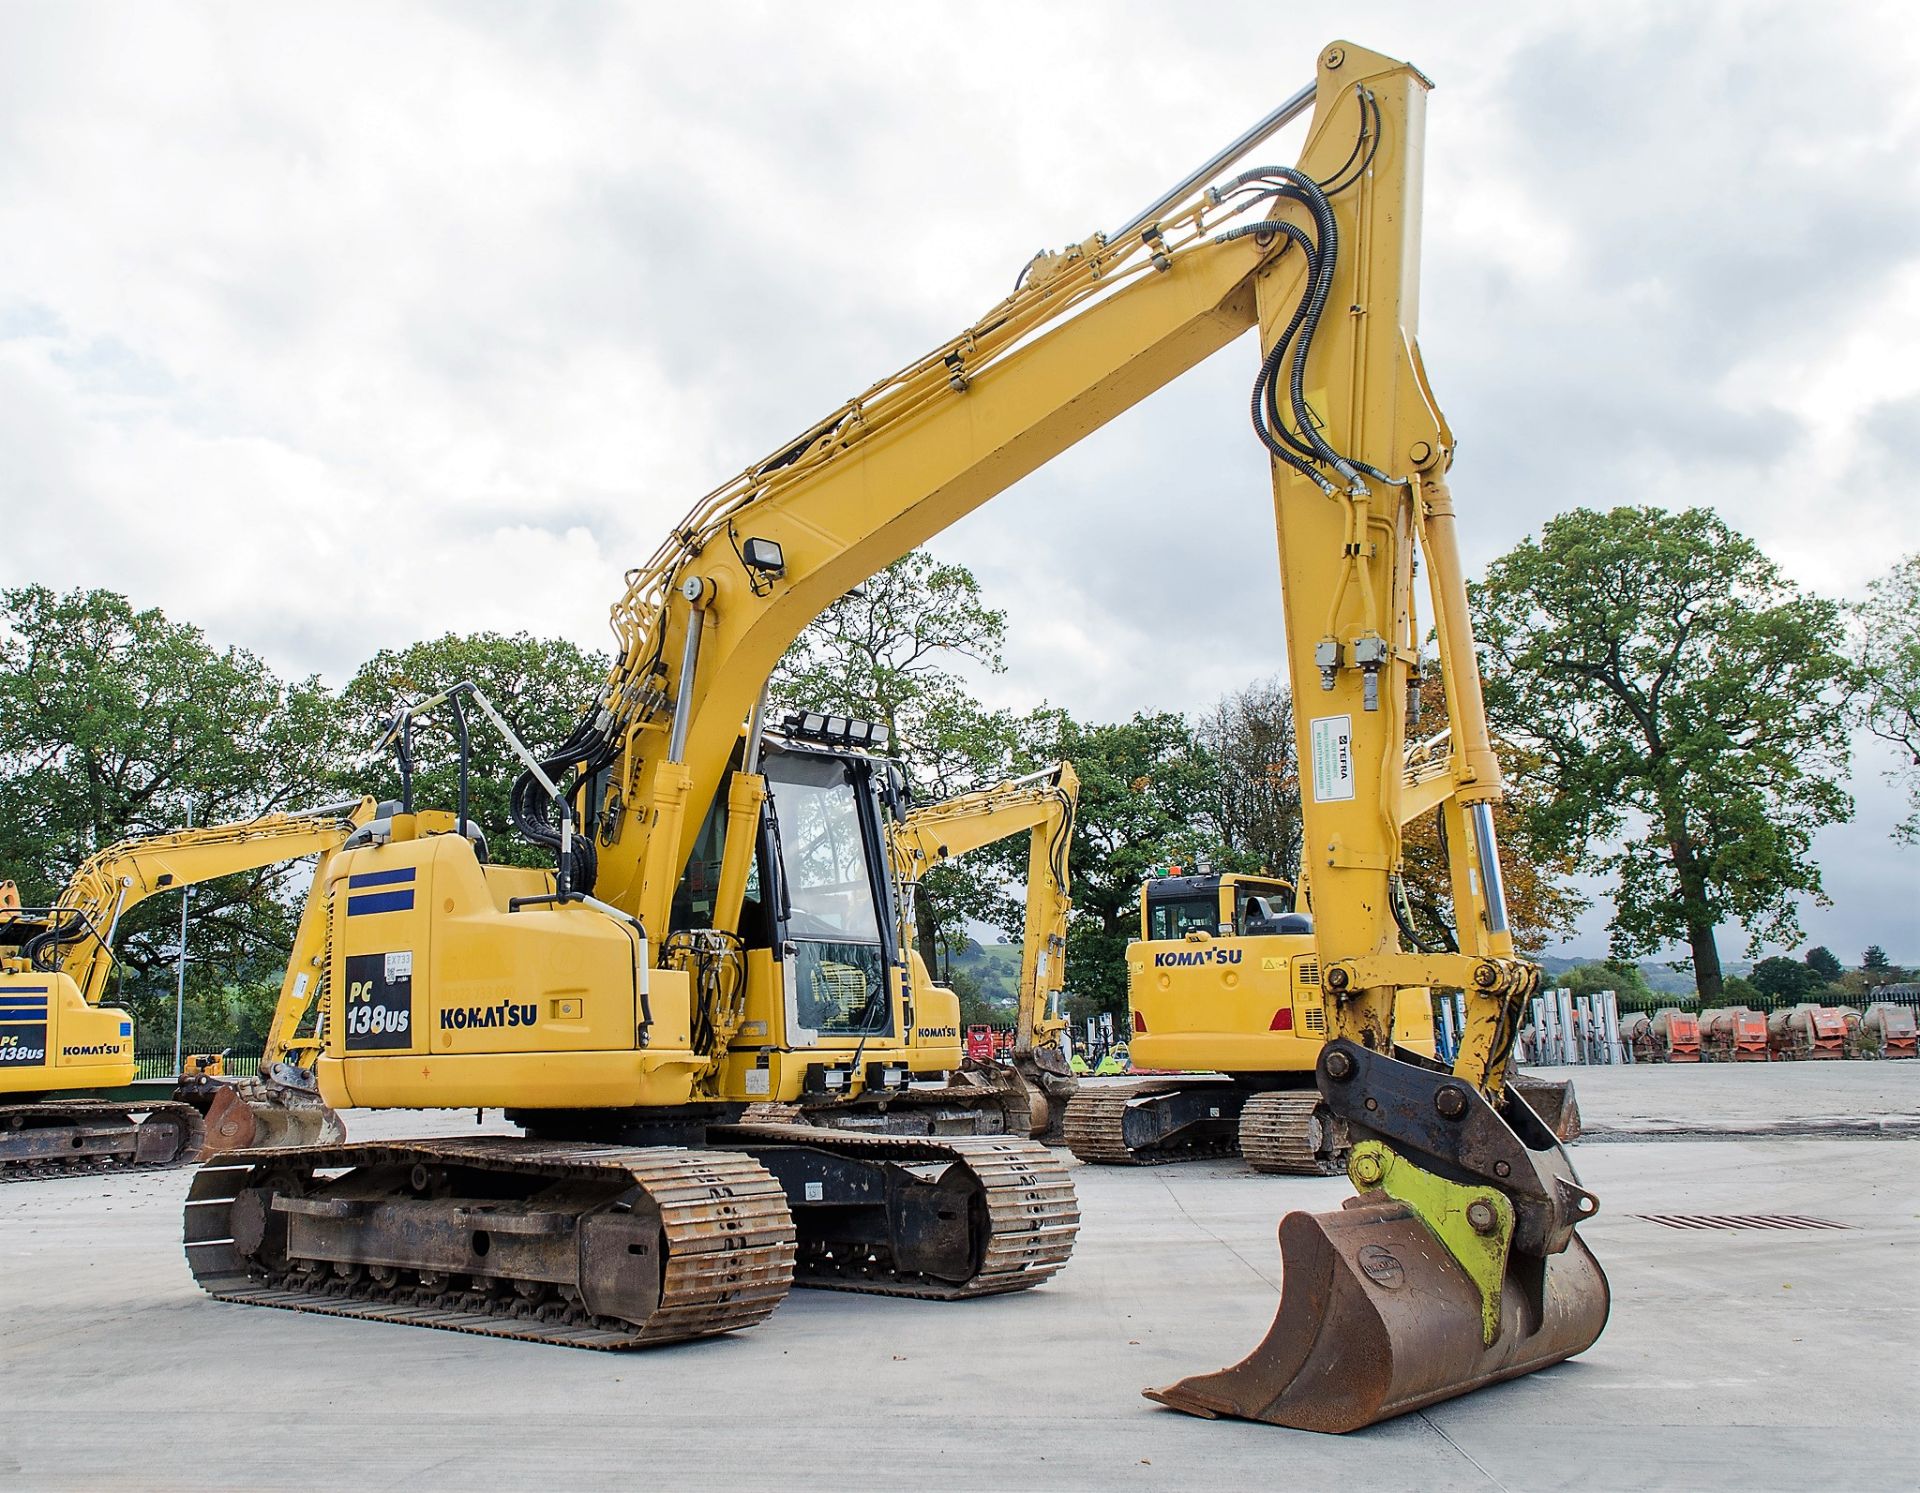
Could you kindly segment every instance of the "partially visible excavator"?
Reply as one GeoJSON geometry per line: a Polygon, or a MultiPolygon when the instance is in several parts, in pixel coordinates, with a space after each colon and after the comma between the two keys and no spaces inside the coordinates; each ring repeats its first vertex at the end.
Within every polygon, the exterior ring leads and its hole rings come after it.
{"type": "Polygon", "coordinates": [[[1058,1136],[1066,1108],[1078,1089],[1060,1039],[1068,1024],[1060,1006],[1065,983],[1067,925],[1070,912],[1070,857],[1080,779],[1069,762],[1061,761],[1014,779],[912,810],[889,830],[889,851],[899,883],[908,891],[901,908],[904,925],[911,926],[914,891],[925,872],[961,855],[1023,832],[1029,835],[1020,977],[1017,984],[1014,1041],[1004,1058],[969,1059],[954,1082],[989,1092],[1008,1092],[1025,1101],[1024,1116],[1012,1105],[1007,1130],[1040,1139],[1058,1136]]]}
{"type": "Polygon", "coordinates": [[[113,945],[120,922],[133,907],[155,894],[336,849],[372,814],[372,800],[361,799],[290,813],[122,841],[92,856],[76,871],[51,907],[23,907],[14,882],[0,883],[0,1181],[98,1170],[172,1166],[193,1160],[202,1140],[202,1114],[194,1103],[83,1096],[132,1085],[136,1072],[132,1018],[126,1011],[103,1004],[114,964],[113,945]]]}
{"type": "MultiPolygon", "coordinates": [[[[1288,880],[1260,875],[1214,872],[1156,878],[1142,885],[1139,938],[1126,950],[1134,1067],[1175,1072],[1125,1083],[1083,1086],[1067,1106],[1063,1137],[1078,1158],[1094,1164],[1150,1164],[1239,1154],[1258,1172],[1331,1176],[1346,1171],[1349,1150],[1346,1126],[1328,1108],[1315,1084],[1316,1063],[1332,1031],[1308,902],[1288,880]]],[[[1435,1056],[1432,1005],[1426,991],[1406,991],[1394,1008],[1394,1042],[1430,1060],[1435,1056]]]]}
{"type": "Polygon", "coordinates": [[[1605,1325],[1607,1284],[1575,1226],[1598,1208],[1550,1131],[1507,1082],[1514,1040],[1539,970],[1514,955],[1491,811],[1502,787],[1482,705],[1448,472],[1454,444],[1415,347],[1425,79],[1409,65],[1339,42],[1321,53],[1317,79],[1123,227],[1034,259],[988,315],[729,480],[678,523],[613,608],[619,657],[574,733],[526,762],[512,794],[516,827],[555,856],[551,872],[483,864],[456,819],[402,806],[383,837],[334,858],[319,965],[317,1085],[331,1106],[503,1108],[527,1135],[235,1152],[200,1169],[186,1201],[187,1259],[201,1285],[223,1300],[586,1346],[630,1347],[726,1332],[764,1319],[794,1283],[946,1300],[1030,1288],[1067,1263],[1079,1217],[1066,1169],[1024,1137],[853,1135],[814,1126],[740,1123],[748,1103],[911,1086],[914,1073],[960,1066],[953,999],[915,986],[900,950],[868,728],[831,720],[768,745],[765,685],[793,638],[832,601],[1243,333],[1258,331],[1254,431],[1272,456],[1286,653],[1293,682],[1317,953],[1329,1032],[1315,1069],[1322,1100],[1352,1135],[1353,1206],[1282,1221],[1285,1291],[1269,1338],[1242,1364],[1150,1392],[1183,1411],[1348,1430],[1583,1352],[1605,1325]],[[1457,925],[1439,948],[1408,938],[1394,917],[1403,823],[1438,810],[1444,821],[1457,925]],[[1450,1069],[1394,1045],[1395,1005],[1407,991],[1466,990],[1464,1035],[1450,1069]],[[1437,634],[1449,724],[1416,781],[1404,771],[1405,710],[1429,624],[1437,634]],[[1247,152],[1311,109],[1297,165],[1240,165],[1247,152]],[[1412,576],[1419,552],[1435,611],[1419,615],[1412,576]]]}
{"type": "MultiPolygon", "coordinates": [[[[759,1103],[748,1111],[748,1120],[801,1121],[826,1128],[892,1134],[1016,1134],[1041,1139],[1058,1133],[1062,1112],[1076,1089],[1059,1038],[1067,1025],[1058,1008],[1064,982],[1070,846],[1079,784],[1070,763],[1059,762],[1029,774],[884,818],[884,832],[895,885],[899,944],[911,961],[910,983],[924,1004],[958,999],[933,979],[914,943],[919,886],[928,869],[1017,834],[1029,834],[1022,963],[1017,989],[1014,1040],[1002,1057],[989,1036],[977,1055],[971,1043],[944,1083],[802,1094],[788,1104],[759,1103]]],[[[948,1041],[944,1026],[917,1031],[916,1040],[948,1041]]]]}

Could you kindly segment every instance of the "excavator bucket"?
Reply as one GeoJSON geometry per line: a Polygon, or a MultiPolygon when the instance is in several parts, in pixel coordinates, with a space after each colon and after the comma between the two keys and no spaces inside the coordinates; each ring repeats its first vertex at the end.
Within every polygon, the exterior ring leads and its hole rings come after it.
{"type": "Polygon", "coordinates": [[[1597,1262],[1576,1234],[1565,1251],[1509,1267],[1501,1292],[1498,1332],[1486,1343],[1482,1297],[1474,1283],[1425,1224],[1404,1203],[1375,1196],[1352,1199],[1336,1214],[1287,1214],[1278,1228],[1283,1267],[1282,1297],[1273,1326],[1253,1353],[1236,1365],[1144,1393],[1175,1409],[1210,1418],[1233,1417],[1334,1434],[1354,1430],[1486,1385],[1537,1370],[1582,1352],[1597,1339],[1608,1317],[1609,1287],[1597,1262]]]}
{"type": "Polygon", "coordinates": [[[1561,1143],[1569,1143],[1578,1139],[1582,1131],[1581,1119],[1572,1080],[1552,1080],[1514,1074],[1509,1074],[1508,1086],[1519,1093],[1533,1111],[1561,1143]]]}
{"type": "Polygon", "coordinates": [[[201,1159],[226,1151],[266,1149],[335,1144],[346,1140],[346,1128],[339,1115],[317,1097],[258,1083],[222,1084],[207,1113],[201,1159]]]}

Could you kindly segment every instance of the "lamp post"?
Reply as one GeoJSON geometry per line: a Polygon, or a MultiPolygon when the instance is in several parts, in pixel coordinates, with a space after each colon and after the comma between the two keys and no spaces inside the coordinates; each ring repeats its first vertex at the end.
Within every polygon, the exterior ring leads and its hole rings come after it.
{"type": "MultiPolygon", "coordinates": [[[[187,953],[187,931],[191,884],[182,889],[180,938],[177,955],[175,1046],[173,1071],[176,1078],[183,1074],[184,984],[187,953]]],[[[192,814],[190,804],[187,811],[186,828],[192,828],[192,814]]]]}

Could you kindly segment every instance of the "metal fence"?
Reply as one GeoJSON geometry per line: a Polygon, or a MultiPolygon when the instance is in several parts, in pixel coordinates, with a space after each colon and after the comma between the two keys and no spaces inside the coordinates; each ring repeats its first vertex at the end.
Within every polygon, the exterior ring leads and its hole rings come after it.
{"type": "MultiPolygon", "coordinates": [[[[170,1080],[179,1076],[172,1049],[155,1053],[136,1053],[136,1080],[170,1080]]],[[[259,1055],[243,1056],[229,1054],[224,1060],[224,1075],[228,1077],[250,1078],[258,1075],[259,1055]]]]}

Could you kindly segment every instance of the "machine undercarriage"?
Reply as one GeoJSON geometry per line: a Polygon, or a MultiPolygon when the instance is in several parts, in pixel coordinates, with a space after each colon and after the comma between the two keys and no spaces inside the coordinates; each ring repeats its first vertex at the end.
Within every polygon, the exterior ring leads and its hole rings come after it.
{"type": "Polygon", "coordinates": [[[685,1148],[554,1139],[479,1138],[228,1153],[196,1174],[186,1210],[187,1255],[197,1282],[218,1299],[603,1349],[638,1347],[733,1331],[765,1319],[793,1285],[947,1300],[1025,1290],[1051,1277],[1069,1258],[1080,1217],[1066,1170],[1043,1148],[1023,1139],[836,1136],[800,1125],[698,1124],[699,1143],[685,1148]]]}

